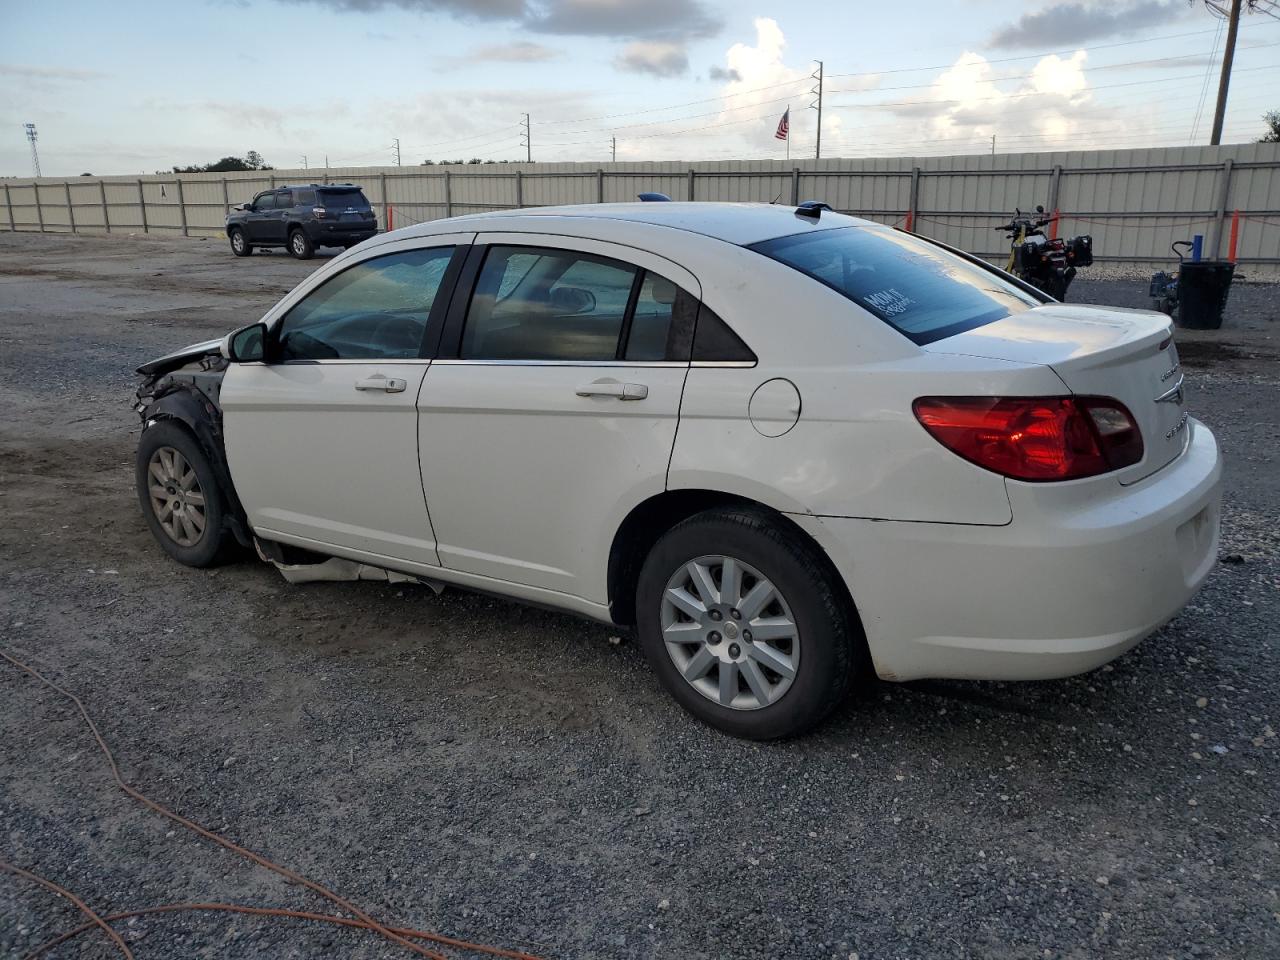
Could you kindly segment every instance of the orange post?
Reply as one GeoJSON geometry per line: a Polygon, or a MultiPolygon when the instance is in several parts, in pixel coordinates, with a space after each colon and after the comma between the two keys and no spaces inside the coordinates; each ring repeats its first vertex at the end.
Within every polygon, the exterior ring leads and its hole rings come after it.
{"type": "Polygon", "coordinates": [[[914,216],[914,210],[909,210],[906,212],[904,229],[907,232],[913,232],[914,216]]]}
{"type": "Polygon", "coordinates": [[[1049,237],[1050,240],[1056,240],[1058,235],[1059,211],[1056,207],[1052,214],[1049,237]]]}
{"type": "Polygon", "coordinates": [[[1233,211],[1232,219],[1229,238],[1228,255],[1228,260],[1234,264],[1237,259],[1237,249],[1240,221],[1241,217],[1238,209],[1233,211]]]}

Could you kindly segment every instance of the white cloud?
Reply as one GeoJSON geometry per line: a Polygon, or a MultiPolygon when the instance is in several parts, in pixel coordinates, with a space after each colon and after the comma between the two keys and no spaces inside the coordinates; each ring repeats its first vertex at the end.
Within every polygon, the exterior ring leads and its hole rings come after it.
{"type": "Polygon", "coordinates": [[[645,73],[661,77],[671,77],[686,73],[689,66],[688,56],[685,47],[682,43],[665,41],[638,41],[627,45],[620,54],[614,63],[621,69],[632,72],[645,73]]]}
{"type": "MultiPolygon", "coordinates": [[[[728,78],[721,88],[725,110],[707,124],[725,124],[716,128],[717,153],[724,152],[720,144],[733,147],[749,157],[786,155],[786,145],[774,137],[778,121],[786,109],[790,108],[791,153],[794,158],[812,152],[817,119],[816,112],[807,108],[814,98],[809,92],[813,65],[791,66],[785,61],[786,38],[777,21],[771,18],[759,18],[754,21],[756,36],[754,44],[737,42],[726,51],[724,67],[716,67],[716,75],[728,78]]],[[[841,119],[828,113],[824,116],[823,137],[839,136],[841,129],[841,119]]]]}

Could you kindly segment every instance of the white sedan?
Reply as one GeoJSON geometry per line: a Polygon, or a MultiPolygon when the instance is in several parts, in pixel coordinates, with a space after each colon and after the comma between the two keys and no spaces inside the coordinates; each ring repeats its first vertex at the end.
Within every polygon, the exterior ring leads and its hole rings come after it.
{"type": "Polygon", "coordinates": [[[1216,563],[1221,464],[1213,434],[1188,415],[1168,318],[1152,312],[1061,304],[985,263],[932,241],[811,206],[655,202],[521,210],[432,222],[382,235],[330,261],[249,327],[142,366],[137,493],[155,538],[179,562],[203,567],[249,544],[293,579],[386,578],[483,590],[634,629],[662,683],[691,714],[735,735],[764,739],[800,733],[828,714],[863,670],[887,678],[1051,678],[1087,671],[1119,655],[1177,614],[1216,563]]]}

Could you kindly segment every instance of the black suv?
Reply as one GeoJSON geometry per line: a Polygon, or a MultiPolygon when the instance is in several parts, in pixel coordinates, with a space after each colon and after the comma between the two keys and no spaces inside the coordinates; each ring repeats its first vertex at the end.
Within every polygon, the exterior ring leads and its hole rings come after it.
{"type": "Polygon", "coordinates": [[[255,247],[286,247],[297,259],[310,259],[318,246],[349,248],[375,235],[379,231],[376,216],[360,187],[350,184],[319,185],[313,184],[280,187],[256,195],[252,201],[235,208],[226,216],[226,231],[233,253],[241,257],[251,255],[255,247]]]}

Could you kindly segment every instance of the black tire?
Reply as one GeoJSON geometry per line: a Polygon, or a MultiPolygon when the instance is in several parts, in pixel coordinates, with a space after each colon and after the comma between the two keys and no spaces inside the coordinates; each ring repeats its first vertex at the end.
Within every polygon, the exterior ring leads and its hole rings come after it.
{"type": "Polygon", "coordinates": [[[305,260],[313,258],[315,253],[315,245],[303,230],[296,228],[289,233],[288,249],[291,255],[300,260],[305,260]]]}
{"type": "MultiPolygon", "coordinates": [[[[660,680],[681,706],[706,723],[735,736],[758,740],[778,739],[803,733],[823,720],[845,697],[853,677],[868,664],[865,641],[857,616],[831,563],[781,518],[759,508],[720,508],[697,514],[676,525],[658,540],[643,564],[637,586],[637,620],[641,646],[660,680]],[[669,580],[696,558],[713,555],[730,557],[753,568],[774,585],[788,607],[797,631],[798,666],[789,687],[773,702],[748,709],[736,709],[712,700],[683,678],[668,649],[662,633],[663,599],[669,580]]],[[[743,629],[741,647],[752,647],[743,629]]],[[[743,650],[742,659],[757,659],[750,650],[743,650]]]]}
{"type": "MultiPolygon", "coordinates": [[[[219,486],[216,474],[201,446],[185,427],[174,421],[161,420],[144,430],[139,442],[135,467],[135,483],[140,505],[147,523],[154,537],[170,556],[184,565],[195,567],[213,566],[230,558],[236,551],[236,540],[225,522],[228,512],[225,496],[219,486]],[[162,508],[151,496],[152,480],[151,466],[153,457],[163,450],[177,451],[195,473],[195,485],[185,495],[195,492],[203,498],[203,527],[192,543],[181,543],[165,527],[159,512],[162,508]]],[[[198,509],[193,502],[180,509],[198,509]]]]}
{"type": "Polygon", "coordinates": [[[228,233],[229,241],[233,254],[238,257],[246,257],[252,255],[254,248],[249,242],[243,230],[239,228],[232,228],[228,233]]]}

